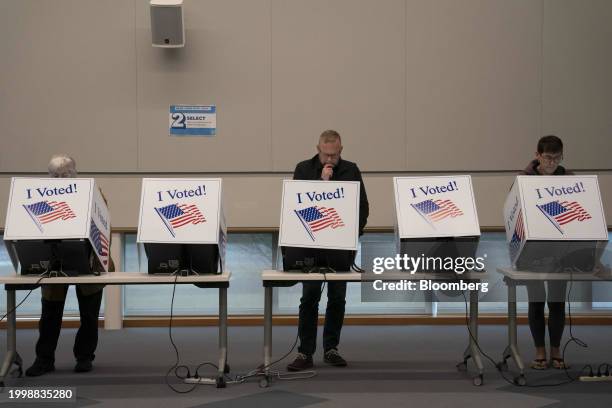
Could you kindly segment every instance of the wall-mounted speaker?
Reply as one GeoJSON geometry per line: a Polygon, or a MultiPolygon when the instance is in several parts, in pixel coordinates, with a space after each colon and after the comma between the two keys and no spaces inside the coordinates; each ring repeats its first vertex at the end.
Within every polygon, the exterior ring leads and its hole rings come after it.
{"type": "Polygon", "coordinates": [[[184,47],[185,41],[183,18],[183,0],[150,0],[150,7],[152,44],[154,47],[171,48],[175,48],[184,47]]]}

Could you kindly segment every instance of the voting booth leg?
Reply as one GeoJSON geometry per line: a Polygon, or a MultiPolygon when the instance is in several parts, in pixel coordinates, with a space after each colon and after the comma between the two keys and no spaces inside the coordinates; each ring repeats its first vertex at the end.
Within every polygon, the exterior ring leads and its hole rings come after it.
{"type": "Polygon", "coordinates": [[[472,358],[477,369],[478,374],[473,379],[473,384],[479,386],[483,384],[484,367],[481,356],[477,343],[478,341],[478,291],[470,291],[469,327],[469,343],[463,355],[463,361],[456,366],[461,371],[467,371],[467,363],[468,359],[472,358]]]}
{"type": "Polygon", "coordinates": [[[512,358],[512,359],[519,370],[519,375],[514,378],[514,382],[519,385],[525,385],[524,366],[518,347],[517,334],[517,319],[516,296],[516,284],[512,281],[507,281],[508,291],[508,345],[504,351],[503,356],[503,360],[499,364],[498,368],[503,369],[507,369],[506,359],[512,358]]]}
{"type": "Polygon", "coordinates": [[[271,361],[272,349],[272,317],[273,295],[273,287],[266,286],[265,289],[264,312],[264,377],[260,382],[260,387],[268,387],[270,384],[270,373],[269,375],[271,361]]]}
{"type": "Polygon", "coordinates": [[[6,290],[7,296],[7,351],[0,372],[0,387],[4,387],[4,381],[14,363],[18,367],[15,371],[18,377],[22,377],[23,373],[23,362],[16,349],[16,313],[15,306],[16,302],[15,298],[16,294],[15,290],[8,289],[6,290]]]}
{"type": "Polygon", "coordinates": [[[227,288],[219,288],[219,349],[220,353],[218,369],[218,375],[216,383],[217,388],[225,388],[226,385],[225,380],[225,374],[229,372],[229,367],[227,364],[227,311],[227,288]]]}
{"type": "Polygon", "coordinates": [[[478,291],[470,291],[470,319],[469,323],[471,332],[469,347],[472,358],[478,370],[478,375],[473,379],[474,385],[480,386],[483,382],[484,367],[482,361],[481,355],[477,345],[478,339],[478,315],[479,311],[478,300],[478,291]]]}
{"type": "Polygon", "coordinates": [[[225,388],[227,384],[226,379],[226,375],[230,369],[227,363],[227,327],[228,317],[227,294],[227,287],[219,287],[219,329],[218,338],[219,358],[218,369],[216,377],[192,377],[184,379],[184,383],[189,384],[197,384],[216,385],[217,388],[225,388]]]}

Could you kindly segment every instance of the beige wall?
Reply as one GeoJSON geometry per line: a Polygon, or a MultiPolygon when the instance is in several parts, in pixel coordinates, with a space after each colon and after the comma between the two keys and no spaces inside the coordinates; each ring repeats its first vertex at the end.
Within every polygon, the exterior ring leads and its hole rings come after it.
{"type": "Polygon", "coordinates": [[[371,226],[392,226],[391,176],[411,172],[473,173],[481,226],[501,226],[501,206],[512,177],[532,156],[539,135],[557,133],[565,142],[568,167],[599,175],[608,222],[612,224],[612,166],[608,157],[612,147],[612,63],[612,2],[605,0],[185,0],[186,48],[177,50],[151,48],[148,0],[0,0],[0,215],[3,226],[11,174],[43,171],[50,154],[63,150],[74,155],[82,172],[95,172],[110,199],[115,226],[135,228],[141,177],[153,174],[219,174],[225,179],[230,227],[277,227],[280,179],[288,177],[296,162],[312,154],[318,133],[332,127],[344,134],[346,158],[357,162],[364,172],[372,204],[371,226]],[[168,138],[168,105],[181,103],[218,105],[218,136],[211,138],[168,138]],[[256,185],[267,193],[254,195],[256,185]]]}

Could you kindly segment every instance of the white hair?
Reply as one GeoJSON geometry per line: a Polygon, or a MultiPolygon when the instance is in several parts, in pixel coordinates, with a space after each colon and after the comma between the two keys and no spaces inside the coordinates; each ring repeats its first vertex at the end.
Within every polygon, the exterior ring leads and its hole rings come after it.
{"type": "Polygon", "coordinates": [[[48,172],[51,177],[76,177],[77,173],[76,168],[76,164],[75,160],[71,157],[65,154],[57,154],[53,155],[49,162],[48,167],[48,172]]]}

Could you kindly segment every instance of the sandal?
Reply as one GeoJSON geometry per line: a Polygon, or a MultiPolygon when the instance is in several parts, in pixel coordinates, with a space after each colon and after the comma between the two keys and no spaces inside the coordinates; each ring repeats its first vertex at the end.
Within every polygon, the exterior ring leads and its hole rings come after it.
{"type": "Polygon", "coordinates": [[[531,363],[530,367],[533,369],[538,370],[545,370],[549,368],[548,364],[546,359],[534,359],[531,363]]]}
{"type": "Polygon", "coordinates": [[[566,364],[563,358],[551,358],[550,365],[555,369],[561,370],[564,369],[568,369],[571,367],[567,364],[566,364]]]}

